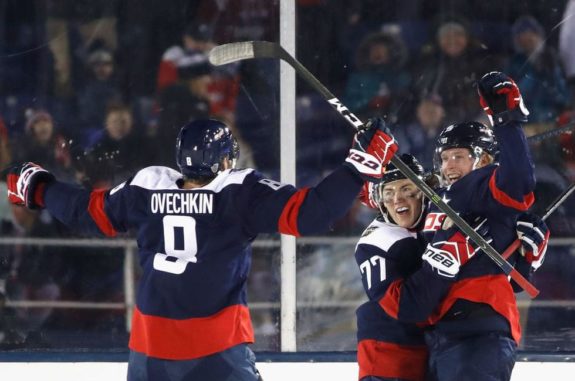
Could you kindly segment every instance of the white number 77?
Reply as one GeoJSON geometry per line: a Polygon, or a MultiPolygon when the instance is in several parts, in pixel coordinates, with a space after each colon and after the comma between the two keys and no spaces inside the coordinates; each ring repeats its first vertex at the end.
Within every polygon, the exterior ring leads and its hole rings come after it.
{"type": "Polygon", "coordinates": [[[153,265],[154,269],[174,274],[180,274],[184,272],[188,263],[196,263],[197,245],[195,225],[196,227],[196,222],[194,218],[189,216],[178,216],[168,215],[163,218],[163,223],[164,245],[165,253],[156,253],[154,258],[153,265]],[[176,249],[176,230],[181,230],[181,235],[183,238],[183,248],[176,249]]]}
{"type": "Polygon", "coordinates": [[[371,266],[377,266],[377,262],[379,262],[380,272],[380,282],[386,279],[386,271],[385,258],[380,256],[376,255],[370,258],[370,259],[365,261],[360,264],[360,271],[362,274],[366,273],[367,288],[370,289],[372,285],[371,272],[371,266]]]}

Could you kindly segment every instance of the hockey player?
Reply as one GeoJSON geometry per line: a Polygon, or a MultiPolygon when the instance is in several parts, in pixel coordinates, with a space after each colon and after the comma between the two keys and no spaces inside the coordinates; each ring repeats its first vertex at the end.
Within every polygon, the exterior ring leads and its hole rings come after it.
{"type": "MultiPolygon", "coordinates": [[[[416,298],[417,310],[431,313],[448,291],[453,281],[440,276],[429,264],[422,268],[422,255],[427,247],[421,232],[425,220],[426,202],[422,192],[394,166],[389,164],[380,182],[374,186],[369,200],[364,197],[362,201],[367,201],[371,206],[379,209],[380,213],[364,232],[356,247],[355,256],[369,300],[357,309],[359,381],[423,381],[426,375],[428,355],[423,330],[407,312],[400,317],[410,322],[397,321],[398,310],[383,309],[379,302],[388,303],[388,293],[394,297],[400,296],[394,292],[400,290],[412,295],[427,294],[416,298]]],[[[423,178],[424,170],[416,158],[404,153],[401,158],[419,178],[423,178]]],[[[479,229],[480,234],[489,239],[487,229],[479,229]]],[[[524,237],[532,237],[531,229],[524,229],[524,237]]],[[[461,245],[468,246],[465,237],[460,236],[461,245]]],[[[451,228],[454,233],[458,228],[451,228]]]]}
{"type": "MultiPolygon", "coordinates": [[[[432,205],[425,222],[424,232],[432,241],[422,259],[435,269],[439,275],[452,280],[456,278],[447,295],[429,322],[433,325],[425,334],[430,356],[429,375],[431,380],[451,381],[460,380],[502,381],[510,379],[515,360],[516,347],[520,339],[519,316],[512,287],[506,275],[485,255],[463,250],[452,242],[457,237],[446,234],[453,223],[432,205]],[[458,266],[469,261],[465,267],[458,266]]],[[[453,209],[462,215],[472,215],[486,220],[495,249],[502,253],[516,238],[516,221],[534,202],[533,190],[535,185],[533,164],[521,124],[527,120],[528,112],[523,103],[519,89],[511,78],[500,72],[489,72],[478,81],[479,100],[493,125],[493,131],[482,123],[470,122],[448,126],[439,135],[436,147],[436,163],[447,186],[440,194],[453,209]],[[498,163],[493,163],[496,156],[498,163]]],[[[534,268],[542,261],[549,233],[544,230],[539,240],[540,245],[533,245],[533,251],[520,258],[515,254],[511,261],[528,261],[534,268]]]]}
{"type": "Polygon", "coordinates": [[[259,379],[254,357],[247,344],[253,342],[254,336],[247,304],[246,283],[251,261],[251,243],[259,233],[277,232],[298,236],[322,231],[345,213],[359,193],[364,180],[377,181],[397,148],[382,120],[375,120],[355,135],[352,148],[344,163],[315,187],[300,189],[265,178],[253,169],[233,169],[239,152],[234,138],[226,125],[216,120],[200,120],[189,123],[181,129],[177,140],[176,159],[180,172],[166,167],[147,167],[113,189],[89,191],[58,181],[47,171],[31,163],[16,165],[8,175],[8,192],[10,202],[32,208],[45,208],[58,220],[69,226],[112,237],[129,229],[136,231],[142,272],[132,324],[128,380],[223,380],[254,381],[259,379]]]}
{"type": "MultiPolygon", "coordinates": [[[[386,285],[382,296],[376,296],[377,302],[388,316],[403,322],[421,322],[425,320],[432,325],[424,332],[429,354],[428,379],[433,380],[509,380],[514,363],[515,349],[520,337],[518,314],[512,288],[506,276],[487,256],[477,252],[476,247],[432,204],[424,223],[424,233],[429,237],[421,268],[406,278],[397,278],[386,285]]],[[[492,238],[492,245],[501,253],[516,237],[516,228],[520,238],[524,238],[524,226],[531,227],[531,238],[523,240],[524,257],[515,256],[511,261],[526,262],[535,269],[542,261],[549,235],[545,225],[536,216],[522,214],[533,202],[532,190],[534,184],[532,163],[520,125],[525,117],[519,92],[512,80],[502,73],[489,73],[479,81],[481,101],[495,121],[495,134],[485,126],[475,122],[463,123],[446,127],[438,137],[437,152],[438,164],[447,187],[439,191],[445,201],[481,232],[487,230],[492,238]],[[494,155],[499,155],[499,165],[493,164],[494,155]]]]}
{"type": "MultiPolygon", "coordinates": [[[[380,182],[362,200],[371,207],[380,209],[380,213],[364,232],[356,247],[355,256],[369,301],[361,305],[357,311],[359,381],[386,381],[390,380],[423,381],[427,370],[427,349],[424,338],[423,325],[395,320],[397,311],[381,309],[379,302],[381,297],[391,288],[408,294],[406,300],[412,299],[410,294],[417,295],[418,309],[429,311],[436,307],[445,296],[455,278],[447,279],[426,263],[422,269],[422,257],[426,244],[420,232],[425,219],[426,207],[422,192],[396,168],[390,164],[380,182]]],[[[527,251],[538,253],[545,250],[548,236],[547,226],[536,216],[525,213],[517,224],[518,235],[527,251]]],[[[404,154],[400,157],[419,177],[423,178],[423,168],[412,155],[404,154]]],[[[460,237],[460,247],[466,249],[468,242],[458,232],[458,228],[454,227],[443,233],[447,237],[460,237]]],[[[488,241],[492,241],[487,228],[482,224],[475,228],[488,241]]],[[[403,305],[409,309],[409,302],[403,305]]],[[[410,314],[402,314],[403,319],[410,314]]],[[[385,302],[389,297],[380,300],[385,302]]]]}
{"type": "MultiPolygon", "coordinates": [[[[359,380],[364,381],[387,380],[396,380],[423,381],[427,367],[427,349],[424,339],[423,330],[412,323],[399,322],[385,312],[378,304],[378,300],[396,279],[406,278],[421,267],[421,256],[425,247],[425,242],[418,232],[422,227],[424,219],[424,198],[422,192],[394,166],[389,164],[381,181],[376,185],[372,194],[373,206],[380,209],[380,213],[363,233],[356,247],[355,256],[362,278],[362,282],[369,299],[357,309],[357,354],[359,369],[359,380]]],[[[424,170],[415,157],[404,153],[401,158],[421,179],[424,170]]]]}

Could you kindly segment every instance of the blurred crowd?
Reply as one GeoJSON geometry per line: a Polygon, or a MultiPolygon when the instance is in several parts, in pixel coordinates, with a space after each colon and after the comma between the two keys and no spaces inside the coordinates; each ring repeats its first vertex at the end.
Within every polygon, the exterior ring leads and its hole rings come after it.
{"type": "MultiPolygon", "coordinates": [[[[112,187],[146,165],[173,165],[176,134],[184,123],[197,118],[216,117],[228,123],[241,144],[240,167],[254,167],[271,176],[279,175],[279,62],[258,59],[214,68],[206,57],[213,46],[234,41],[279,39],[279,0],[175,0],[168,3],[151,0],[23,0],[0,3],[0,20],[4,20],[0,30],[0,167],[5,168],[12,162],[33,161],[53,172],[59,179],[73,181],[90,188],[112,187]]],[[[531,115],[526,130],[528,136],[575,123],[575,0],[526,0],[521,2],[422,0],[385,1],[371,0],[297,0],[297,58],[363,120],[379,115],[388,121],[402,151],[414,154],[429,171],[433,169],[432,159],[436,135],[446,124],[466,120],[483,120],[473,83],[483,74],[494,69],[508,73],[517,82],[531,115]]],[[[123,297],[123,255],[115,249],[82,249],[82,256],[70,248],[14,245],[1,247],[0,270],[0,346],[48,345],[42,327],[120,332],[124,329],[123,314],[114,311],[99,313],[38,308],[7,308],[5,300],[52,300],[121,301],[123,297]]],[[[353,132],[307,84],[298,82],[297,95],[298,185],[314,184],[325,172],[341,162],[353,132]]],[[[570,132],[532,144],[538,177],[536,213],[540,211],[575,179],[575,140],[570,132]]],[[[1,235],[7,237],[73,237],[43,213],[8,206],[3,200],[0,206],[1,235]]],[[[278,300],[277,263],[265,256],[256,256],[251,286],[258,302],[278,300]]],[[[560,256],[548,255],[548,266],[564,273],[564,279],[544,283],[543,296],[571,299],[575,296],[566,292],[558,296],[556,291],[574,277],[561,261],[571,255],[567,248],[560,256]]],[[[358,236],[372,216],[358,204],[333,230],[332,235],[358,236]]],[[[548,220],[553,236],[569,236],[575,232],[572,203],[568,202],[548,220]]],[[[277,331],[277,315],[256,315],[261,336],[277,331]]]]}

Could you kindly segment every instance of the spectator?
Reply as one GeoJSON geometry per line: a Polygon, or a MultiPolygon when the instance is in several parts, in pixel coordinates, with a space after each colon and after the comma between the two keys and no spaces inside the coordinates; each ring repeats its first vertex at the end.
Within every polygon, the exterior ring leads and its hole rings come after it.
{"type": "Polygon", "coordinates": [[[211,23],[214,25],[213,38],[218,43],[253,40],[260,40],[273,41],[277,38],[279,31],[279,0],[202,0],[197,2],[197,12],[193,21],[198,24],[211,23]]]}
{"type": "MultiPolygon", "coordinates": [[[[159,97],[159,124],[157,130],[152,133],[157,139],[160,145],[167,147],[173,145],[180,127],[190,121],[197,119],[206,118],[210,115],[209,96],[208,88],[210,83],[212,70],[205,54],[197,52],[197,55],[178,68],[178,81],[164,89],[159,97]]],[[[171,166],[173,162],[173,154],[168,150],[160,150],[158,159],[156,161],[163,165],[171,166]]]]}
{"type": "Polygon", "coordinates": [[[70,178],[71,174],[71,157],[67,140],[55,130],[53,118],[48,112],[40,110],[28,112],[28,118],[25,129],[25,134],[21,136],[17,145],[19,148],[14,153],[14,160],[21,160],[25,157],[38,164],[44,166],[66,178],[70,178]]]}
{"type": "Polygon", "coordinates": [[[401,153],[410,153],[415,156],[426,170],[434,169],[432,159],[434,155],[435,148],[434,147],[437,136],[443,126],[443,122],[445,117],[445,111],[441,97],[436,94],[429,94],[421,99],[418,104],[416,110],[416,118],[413,122],[403,125],[398,125],[393,129],[393,133],[399,144],[401,153]]]}
{"type": "Polygon", "coordinates": [[[475,91],[472,86],[487,69],[492,70],[497,67],[496,63],[490,63],[479,43],[472,38],[466,25],[463,21],[450,19],[441,23],[437,31],[436,40],[434,45],[426,47],[417,61],[415,69],[415,90],[420,97],[430,94],[439,94],[443,100],[446,114],[445,123],[449,124],[457,121],[474,119],[481,111],[477,104],[475,91]]]}
{"type": "Polygon", "coordinates": [[[555,49],[545,43],[545,31],[538,21],[533,16],[522,16],[516,20],[512,27],[513,38],[515,53],[511,58],[506,71],[516,82],[521,89],[525,103],[530,111],[529,119],[531,123],[541,123],[552,122],[563,110],[569,106],[571,99],[565,75],[558,55],[555,49]]]}
{"type": "Polygon", "coordinates": [[[84,131],[80,132],[80,136],[85,139],[90,139],[91,135],[100,129],[104,122],[107,107],[109,103],[121,101],[122,98],[120,89],[116,81],[113,55],[110,51],[103,49],[99,49],[90,54],[87,62],[91,77],[88,81],[84,89],[80,92],[78,102],[78,112],[80,121],[84,131]]]}
{"type": "Polygon", "coordinates": [[[367,117],[378,115],[395,114],[402,103],[407,94],[410,83],[410,74],[405,68],[407,57],[407,51],[400,37],[382,33],[377,33],[366,36],[358,48],[356,62],[356,70],[351,73],[344,96],[344,102],[353,111],[367,117]]]}
{"type": "Polygon", "coordinates": [[[47,17],[46,22],[47,40],[54,59],[54,94],[59,97],[72,97],[75,89],[79,86],[79,74],[75,66],[95,43],[103,43],[112,49],[116,49],[117,41],[116,27],[117,19],[117,8],[118,0],[53,0],[46,2],[47,17]],[[74,38],[79,35],[80,39],[74,38]]]}
{"type": "Polygon", "coordinates": [[[195,55],[199,53],[207,54],[214,45],[211,39],[211,29],[205,24],[198,25],[192,24],[185,28],[182,37],[182,44],[172,46],[165,51],[163,55],[158,70],[157,85],[158,93],[168,86],[175,83],[178,79],[178,67],[183,65],[188,55],[190,59],[198,59],[202,55],[195,55]]]}
{"type": "MultiPolygon", "coordinates": [[[[205,56],[214,45],[212,38],[212,29],[206,24],[192,24],[185,28],[182,38],[182,45],[175,45],[169,48],[164,54],[158,70],[157,88],[159,93],[168,86],[177,82],[178,78],[178,69],[205,62],[205,56]]],[[[235,114],[236,101],[239,89],[239,63],[212,68],[210,83],[208,87],[208,95],[210,107],[210,114],[233,124],[235,120],[235,114]]]]}
{"type": "Polygon", "coordinates": [[[143,155],[142,152],[150,152],[147,148],[149,145],[146,137],[140,135],[135,131],[133,117],[130,108],[123,104],[118,103],[109,105],[106,115],[104,132],[96,141],[92,143],[87,153],[96,159],[98,166],[88,166],[86,175],[91,179],[99,179],[109,184],[113,184],[118,180],[128,176],[133,171],[141,167],[149,164],[148,155],[143,155]]]}

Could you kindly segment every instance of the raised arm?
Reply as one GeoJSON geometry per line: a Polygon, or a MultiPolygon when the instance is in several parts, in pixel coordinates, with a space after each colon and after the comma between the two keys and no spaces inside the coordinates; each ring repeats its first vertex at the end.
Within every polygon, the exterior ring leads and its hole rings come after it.
{"type": "Polygon", "coordinates": [[[513,80],[505,74],[500,72],[489,72],[478,81],[478,91],[480,98],[480,103],[492,123],[496,139],[499,145],[499,166],[490,180],[489,188],[494,199],[503,205],[524,211],[531,206],[534,200],[533,192],[535,185],[534,166],[525,136],[522,130],[522,123],[527,121],[528,111],[525,106],[519,89],[513,80]]]}

